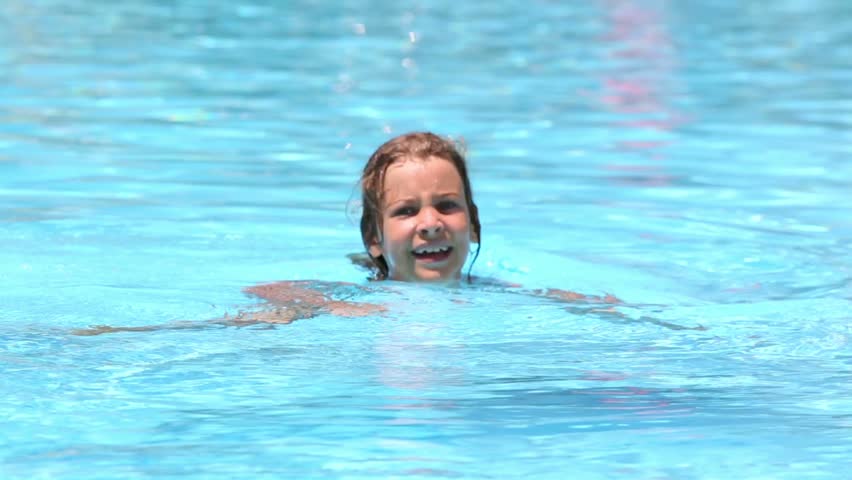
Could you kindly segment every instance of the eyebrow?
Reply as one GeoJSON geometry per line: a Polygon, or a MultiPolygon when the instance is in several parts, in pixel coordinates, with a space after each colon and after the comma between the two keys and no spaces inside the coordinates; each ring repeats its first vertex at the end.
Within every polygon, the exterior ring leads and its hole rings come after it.
{"type": "MultiPolygon", "coordinates": [[[[443,193],[438,193],[433,197],[440,200],[448,199],[449,198],[454,199],[461,200],[462,196],[454,192],[445,192],[443,193]]],[[[405,197],[401,198],[395,199],[391,202],[387,202],[387,206],[391,206],[400,203],[406,203],[419,201],[418,197],[405,197]]]]}

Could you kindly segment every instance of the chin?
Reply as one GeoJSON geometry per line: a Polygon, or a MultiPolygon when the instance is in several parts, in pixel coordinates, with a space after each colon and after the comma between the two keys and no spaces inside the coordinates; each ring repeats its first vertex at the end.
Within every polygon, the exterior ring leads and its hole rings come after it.
{"type": "Polygon", "coordinates": [[[432,282],[436,283],[445,282],[450,282],[458,280],[461,276],[461,271],[445,272],[428,270],[426,271],[420,271],[415,273],[416,280],[423,282],[432,282]]]}

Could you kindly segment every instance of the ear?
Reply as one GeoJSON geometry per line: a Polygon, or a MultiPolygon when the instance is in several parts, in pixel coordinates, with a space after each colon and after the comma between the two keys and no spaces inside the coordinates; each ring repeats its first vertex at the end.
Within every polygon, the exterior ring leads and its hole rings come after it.
{"type": "Polygon", "coordinates": [[[376,258],[383,255],[383,250],[380,244],[381,243],[372,243],[369,248],[368,251],[371,257],[376,258]]]}
{"type": "Polygon", "coordinates": [[[471,228],[470,235],[470,241],[473,243],[479,243],[479,235],[477,235],[471,228]]]}

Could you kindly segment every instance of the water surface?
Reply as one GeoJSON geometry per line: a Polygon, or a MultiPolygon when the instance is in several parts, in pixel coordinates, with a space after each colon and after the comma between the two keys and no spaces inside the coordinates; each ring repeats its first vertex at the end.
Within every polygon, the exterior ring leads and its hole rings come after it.
{"type": "Polygon", "coordinates": [[[844,478],[852,463],[851,243],[852,131],[852,7],[846,1],[702,2],[702,6],[651,0],[497,3],[347,1],[334,6],[313,2],[96,1],[8,0],[0,8],[0,233],[0,468],[3,478],[520,478],[844,478]],[[591,294],[614,293],[623,300],[618,318],[593,309],[479,287],[441,288],[399,284],[361,299],[388,305],[389,314],[353,319],[325,315],[275,328],[200,328],[78,337],[70,332],[91,325],[136,326],[205,321],[259,306],[241,288],[278,279],[367,282],[344,255],[362,249],[357,226],[357,174],[370,153],[388,137],[411,130],[430,130],[465,139],[484,240],[474,273],[537,288],[556,287],[591,294]]]}

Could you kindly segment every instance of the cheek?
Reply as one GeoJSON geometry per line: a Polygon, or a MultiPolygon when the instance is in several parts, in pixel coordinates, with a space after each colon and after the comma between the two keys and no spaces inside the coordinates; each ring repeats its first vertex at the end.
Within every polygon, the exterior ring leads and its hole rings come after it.
{"type": "Polygon", "coordinates": [[[454,228],[457,232],[466,234],[469,237],[472,227],[467,216],[465,215],[460,215],[454,219],[454,223],[453,221],[454,228]]]}
{"type": "Polygon", "coordinates": [[[406,222],[397,220],[385,221],[383,232],[383,247],[391,252],[406,248],[407,236],[407,227],[406,222]]]}

